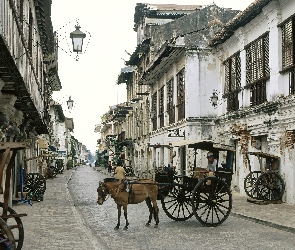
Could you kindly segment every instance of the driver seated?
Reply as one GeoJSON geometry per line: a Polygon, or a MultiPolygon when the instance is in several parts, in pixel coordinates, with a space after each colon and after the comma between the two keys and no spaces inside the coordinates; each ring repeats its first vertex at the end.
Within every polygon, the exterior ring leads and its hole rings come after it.
{"type": "Polygon", "coordinates": [[[216,171],[217,161],[214,157],[214,154],[212,152],[208,152],[207,154],[208,164],[206,170],[210,172],[214,172],[216,171]]]}

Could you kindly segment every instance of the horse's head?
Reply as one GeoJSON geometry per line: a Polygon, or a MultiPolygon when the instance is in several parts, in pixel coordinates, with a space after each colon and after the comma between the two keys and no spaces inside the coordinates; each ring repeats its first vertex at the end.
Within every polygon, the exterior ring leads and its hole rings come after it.
{"type": "Polygon", "coordinates": [[[98,196],[97,203],[100,205],[102,205],[105,200],[106,200],[106,196],[108,195],[108,191],[103,182],[99,182],[99,187],[97,189],[98,196]]]}

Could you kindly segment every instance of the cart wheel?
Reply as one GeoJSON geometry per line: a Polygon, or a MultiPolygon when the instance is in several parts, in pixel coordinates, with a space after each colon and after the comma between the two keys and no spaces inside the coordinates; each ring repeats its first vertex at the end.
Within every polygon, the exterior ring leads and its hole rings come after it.
{"type": "MultiPolygon", "coordinates": [[[[192,217],[193,215],[192,211],[191,198],[191,191],[190,191],[183,187],[179,186],[173,186],[172,190],[171,190],[165,198],[161,200],[162,206],[163,209],[167,216],[172,219],[176,221],[184,221],[192,217]]],[[[180,182],[180,177],[179,179],[175,179],[175,182],[178,183],[180,182]]]]}
{"type": "Polygon", "coordinates": [[[248,174],[244,180],[244,188],[247,195],[251,198],[257,198],[257,194],[256,185],[255,185],[258,178],[261,174],[261,171],[253,171],[248,174]]]}
{"type": "MultiPolygon", "coordinates": [[[[3,219],[7,225],[9,229],[12,233],[15,238],[14,237],[15,245],[15,250],[21,250],[23,245],[24,235],[24,230],[22,222],[20,218],[18,217],[13,217],[11,218],[7,218],[3,219]]],[[[8,215],[11,214],[18,214],[10,207],[8,207],[8,215]]],[[[2,215],[3,207],[3,202],[0,202],[1,213],[2,215]]]]}
{"type": "Polygon", "coordinates": [[[192,196],[192,206],[194,214],[197,219],[202,225],[215,227],[223,223],[228,217],[231,211],[232,205],[232,195],[230,189],[226,183],[221,179],[217,177],[211,176],[203,179],[198,182],[193,191],[192,196]]]}
{"type": "Polygon", "coordinates": [[[0,219],[0,249],[6,249],[15,250],[16,248],[15,244],[15,240],[12,232],[6,223],[1,217],[0,219]]]}
{"type": "Polygon", "coordinates": [[[256,185],[257,192],[258,194],[258,198],[267,201],[276,201],[281,200],[284,193],[285,187],[284,182],[280,175],[278,173],[272,172],[268,172],[270,173],[265,173],[261,174],[257,180],[256,185]]]}

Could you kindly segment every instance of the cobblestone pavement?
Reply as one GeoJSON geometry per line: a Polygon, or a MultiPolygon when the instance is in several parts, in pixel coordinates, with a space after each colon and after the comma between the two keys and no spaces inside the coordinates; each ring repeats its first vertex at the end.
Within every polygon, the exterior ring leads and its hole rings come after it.
{"type": "MultiPolygon", "coordinates": [[[[239,232],[246,227],[252,226],[251,233],[249,231],[249,238],[254,238],[258,243],[261,236],[259,233],[263,233],[263,229],[258,224],[256,229],[246,221],[241,226],[235,218],[240,217],[279,229],[295,233],[295,205],[278,204],[260,205],[247,202],[247,198],[236,193],[233,193],[233,207],[232,212],[226,227],[214,229],[210,228],[202,227],[200,232],[196,231],[195,236],[171,234],[172,231],[181,232],[195,227],[195,220],[191,220],[186,222],[175,223],[165,219],[161,220],[162,226],[160,235],[151,229],[144,229],[137,225],[133,225],[126,233],[121,230],[115,235],[113,228],[116,221],[116,214],[112,213],[108,213],[108,209],[114,209],[114,204],[110,201],[105,205],[98,207],[106,209],[100,211],[100,216],[104,213],[106,223],[112,221],[112,225],[99,225],[100,231],[91,229],[88,223],[96,224],[101,223],[101,219],[96,218],[98,209],[96,202],[96,197],[84,197],[83,193],[88,189],[95,187],[94,194],[98,183],[94,169],[99,170],[101,178],[110,174],[103,169],[86,167],[93,170],[86,174],[94,177],[86,181],[80,178],[78,183],[86,190],[82,190],[74,200],[71,196],[68,189],[69,182],[76,170],[66,170],[63,174],[59,174],[56,179],[50,179],[46,181],[47,186],[43,202],[34,202],[32,206],[20,202],[16,205],[13,205],[13,209],[18,213],[26,213],[29,215],[21,218],[24,226],[25,236],[23,250],[72,249],[95,249],[99,250],[112,248],[112,246],[116,247],[115,240],[124,236],[129,249],[151,249],[153,248],[137,248],[128,244],[128,238],[131,242],[135,242],[134,234],[138,235],[148,231],[151,237],[163,237],[168,241],[179,240],[178,237],[182,237],[183,249],[194,249],[189,246],[184,246],[193,239],[201,244],[203,249],[212,249],[208,241],[203,239],[204,234],[211,235],[211,232],[218,233],[228,241],[229,239],[238,241],[239,238],[245,235],[245,232],[239,232]],[[232,237],[234,232],[236,234],[234,240],[232,237]],[[221,230],[228,230],[228,234],[226,231],[218,232],[221,230]],[[103,232],[100,228],[106,228],[103,232]],[[88,206],[83,206],[84,202],[88,206]]],[[[272,239],[276,235],[281,241],[284,236],[276,231],[271,231],[271,236],[266,236],[272,239]]],[[[227,245],[218,249],[235,249],[227,245]]],[[[153,249],[164,249],[161,245],[157,248],[155,245],[153,249]]],[[[136,212],[131,212],[132,220],[135,216],[136,212]]],[[[149,242],[149,239],[143,236],[143,241],[149,242]]],[[[267,249],[265,245],[257,249],[267,249]]],[[[236,242],[231,244],[236,246],[240,244],[236,242]]],[[[282,245],[282,249],[291,249],[282,245]]],[[[219,244],[225,243],[222,239],[219,244]]],[[[288,240],[291,236],[286,236],[288,240]]],[[[175,249],[179,248],[170,248],[170,250],[175,249]]],[[[71,185],[75,185],[74,181],[71,185]]]]}
{"type": "Polygon", "coordinates": [[[83,221],[80,215],[77,211],[72,201],[68,191],[67,184],[71,177],[74,170],[65,170],[63,174],[58,174],[57,178],[46,180],[46,190],[44,196],[44,200],[40,202],[34,201],[32,206],[26,203],[18,203],[12,207],[17,213],[27,213],[28,215],[21,218],[24,228],[25,236],[22,250],[50,250],[54,249],[56,250],[63,249],[61,250],[84,249],[95,249],[88,228],[84,226],[83,221]]]}

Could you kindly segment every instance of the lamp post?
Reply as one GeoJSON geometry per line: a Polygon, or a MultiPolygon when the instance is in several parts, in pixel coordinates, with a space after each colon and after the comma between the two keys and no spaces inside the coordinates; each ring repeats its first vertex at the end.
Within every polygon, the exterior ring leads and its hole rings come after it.
{"type": "Polygon", "coordinates": [[[78,52],[76,53],[82,52],[83,40],[86,36],[86,34],[81,31],[80,30],[81,27],[78,25],[75,26],[76,30],[70,33],[70,37],[72,40],[73,48],[73,52],[78,52]]]}

